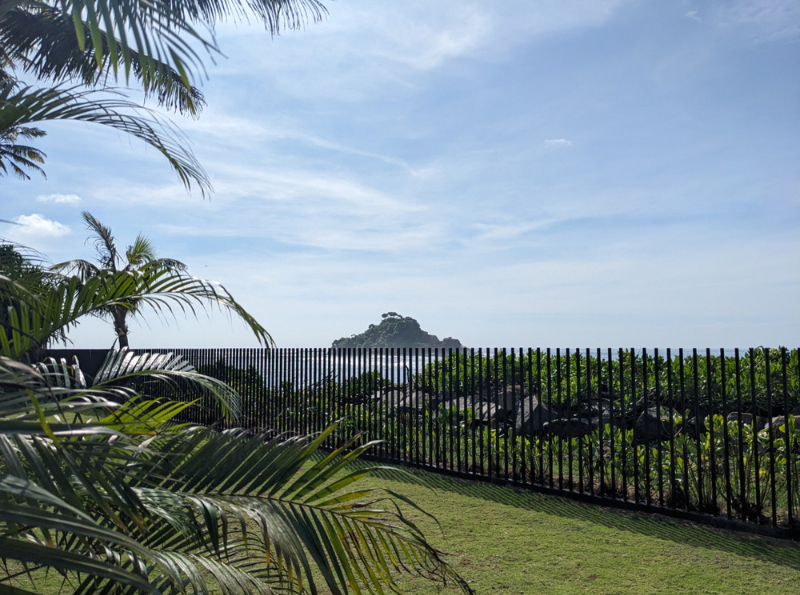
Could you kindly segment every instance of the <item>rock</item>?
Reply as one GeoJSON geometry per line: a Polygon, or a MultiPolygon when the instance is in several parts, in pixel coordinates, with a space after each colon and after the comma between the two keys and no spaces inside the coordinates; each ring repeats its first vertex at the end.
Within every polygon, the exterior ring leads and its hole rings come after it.
{"type": "MultiPolygon", "coordinates": [[[[772,418],[772,422],[771,424],[773,431],[776,435],[777,438],[786,433],[786,424],[787,416],[776,416],[772,418]]],[[[770,427],[769,418],[764,425],[762,429],[768,431],[770,427]]],[[[789,416],[796,422],[797,422],[797,418],[793,416],[789,416]]]]}
{"type": "Polygon", "coordinates": [[[696,409],[693,407],[688,410],[687,428],[692,435],[696,436],[698,432],[701,433],[708,431],[707,422],[709,426],[712,422],[712,412],[706,407],[700,407],[696,409]]]}
{"type": "Polygon", "coordinates": [[[520,402],[516,411],[515,420],[515,434],[520,435],[536,436],[542,434],[544,424],[552,420],[556,417],[554,413],[549,410],[546,405],[535,398],[525,399],[520,402]]]}
{"type": "Polygon", "coordinates": [[[647,404],[648,408],[653,408],[656,404],[656,392],[654,387],[647,388],[647,394],[646,399],[644,395],[643,395],[637,400],[635,405],[637,414],[643,413],[645,409],[645,404],[647,404]]]}
{"type": "Polygon", "coordinates": [[[476,396],[476,400],[485,403],[492,404],[494,407],[493,419],[503,423],[508,423],[514,419],[516,410],[516,404],[523,400],[523,391],[519,386],[493,389],[489,388],[484,389],[476,396]]]}
{"type": "Polygon", "coordinates": [[[576,418],[569,419],[557,419],[547,422],[543,426],[543,430],[545,435],[562,438],[575,438],[585,436],[591,433],[592,430],[590,422],[576,418]]]}
{"type": "Polygon", "coordinates": [[[619,413],[619,405],[610,399],[601,397],[599,400],[591,402],[592,408],[594,410],[605,412],[612,412],[619,413]]]}
{"type": "Polygon", "coordinates": [[[477,425],[488,425],[492,422],[499,422],[498,415],[498,408],[493,403],[481,402],[476,404],[474,411],[473,423],[477,425]]]}
{"type": "Polygon", "coordinates": [[[413,411],[422,411],[425,407],[426,403],[429,398],[427,394],[422,391],[407,390],[399,389],[394,389],[384,393],[380,398],[382,402],[383,406],[386,410],[394,410],[399,413],[409,413],[413,411]]]}
{"type": "Polygon", "coordinates": [[[602,425],[603,429],[607,425],[612,425],[615,431],[624,427],[625,425],[625,420],[621,415],[612,416],[606,413],[602,416],[596,416],[592,417],[588,420],[593,430],[598,430],[602,425]]]}
{"type": "MultiPolygon", "coordinates": [[[[741,424],[752,425],[754,417],[752,413],[738,412],[735,411],[728,414],[726,418],[726,422],[738,422],[741,420],[741,424]]],[[[757,419],[756,422],[758,424],[760,420],[757,419]]]]}
{"type": "Polygon", "coordinates": [[[463,419],[466,411],[472,407],[472,402],[471,397],[459,397],[453,396],[446,400],[438,401],[436,409],[438,412],[442,412],[442,408],[447,411],[455,409],[458,415],[459,419],[463,419]]]}
{"type": "Polygon", "coordinates": [[[653,407],[644,412],[639,416],[634,424],[634,435],[636,440],[642,442],[648,442],[662,440],[669,438],[670,432],[671,422],[666,414],[659,416],[657,409],[653,407]]]}
{"type": "Polygon", "coordinates": [[[519,403],[524,400],[527,395],[527,390],[518,385],[504,387],[506,391],[500,390],[498,396],[498,402],[501,406],[505,403],[511,406],[510,408],[516,410],[519,403]]]}

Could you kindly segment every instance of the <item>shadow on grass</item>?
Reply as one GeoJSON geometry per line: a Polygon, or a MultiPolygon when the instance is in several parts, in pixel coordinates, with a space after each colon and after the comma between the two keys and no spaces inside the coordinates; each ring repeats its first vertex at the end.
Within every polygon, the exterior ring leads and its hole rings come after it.
{"type": "MultiPolygon", "coordinates": [[[[697,547],[713,549],[768,561],[800,570],[800,548],[796,542],[713,528],[651,514],[627,511],[585,504],[562,497],[538,493],[507,486],[502,486],[440,475],[418,469],[397,467],[396,470],[377,470],[373,477],[422,486],[528,510],[596,523],[614,529],[628,531],[656,538],[697,547]]],[[[361,460],[351,464],[366,467],[380,463],[361,460]]]]}

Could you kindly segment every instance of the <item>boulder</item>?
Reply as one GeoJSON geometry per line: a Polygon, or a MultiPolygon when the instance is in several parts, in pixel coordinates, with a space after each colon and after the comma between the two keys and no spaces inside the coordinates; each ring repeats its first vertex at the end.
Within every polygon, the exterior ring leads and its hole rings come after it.
{"type": "Polygon", "coordinates": [[[692,408],[687,411],[688,416],[687,423],[687,429],[691,434],[696,436],[698,432],[701,433],[709,431],[706,423],[707,421],[709,426],[712,422],[712,413],[707,407],[701,407],[696,409],[692,408]]]}
{"type": "Polygon", "coordinates": [[[610,399],[602,397],[598,399],[590,399],[588,403],[593,413],[598,414],[601,412],[609,412],[619,413],[619,405],[610,399]]]}
{"type": "Polygon", "coordinates": [[[544,424],[543,429],[545,435],[562,438],[562,439],[584,437],[592,432],[591,422],[577,418],[570,418],[568,419],[555,419],[544,424]]]}
{"type": "Polygon", "coordinates": [[[413,411],[422,411],[428,399],[428,395],[422,391],[398,389],[393,389],[383,393],[380,399],[385,410],[393,410],[399,413],[409,413],[413,411]]]}
{"type": "Polygon", "coordinates": [[[634,424],[634,435],[636,440],[640,442],[648,442],[662,440],[669,438],[672,423],[668,416],[664,414],[660,415],[657,409],[653,407],[642,413],[636,420],[634,424]]]}
{"type": "MultiPolygon", "coordinates": [[[[649,408],[653,408],[656,404],[656,391],[654,387],[647,388],[647,396],[643,395],[639,397],[635,404],[637,414],[643,413],[645,409],[645,403],[649,408]]],[[[662,396],[662,402],[663,400],[663,394],[662,396]]]]}
{"type": "Polygon", "coordinates": [[[518,435],[523,435],[533,436],[540,435],[544,432],[543,425],[556,418],[553,412],[548,409],[546,405],[535,398],[521,400],[515,414],[515,433],[518,435]]]}
{"type": "Polygon", "coordinates": [[[473,424],[483,425],[487,425],[496,418],[496,408],[493,404],[484,402],[476,402],[473,419],[473,424]]]}
{"type": "MultiPolygon", "coordinates": [[[[752,413],[738,412],[735,411],[728,414],[726,418],[726,422],[738,422],[741,420],[741,424],[752,425],[753,423],[754,417],[752,413]]],[[[761,420],[756,419],[757,425],[761,420]]]]}
{"type": "Polygon", "coordinates": [[[480,425],[487,425],[493,422],[496,424],[505,424],[510,422],[513,418],[513,413],[505,409],[498,407],[493,403],[482,402],[475,405],[473,423],[480,425]]]}
{"type": "MultiPolygon", "coordinates": [[[[771,424],[773,431],[776,435],[776,437],[780,437],[785,434],[786,430],[786,424],[787,416],[776,416],[772,418],[772,422],[771,424]]],[[[762,429],[768,431],[771,425],[768,418],[762,429]]],[[[797,421],[797,418],[793,416],[788,416],[793,418],[796,425],[797,421]]]]}
{"type": "Polygon", "coordinates": [[[488,388],[480,391],[476,397],[476,402],[491,404],[494,408],[493,418],[504,423],[508,423],[514,419],[516,409],[515,404],[523,400],[523,391],[518,387],[506,387],[506,389],[501,388],[495,389],[488,388]]]}
{"type": "Polygon", "coordinates": [[[517,409],[519,403],[525,399],[527,392],[524,388],[518,385],[514,385],[505,387],[505,390],[501,389],[498,392],[498,406],[505,406],[510,409],[515,410],[517,409]]]}
{"type": "Polygon", "coordinates": [[[613,425],[613,429],[616,430],[625,427],[625,419],[620,415],[611,415],[606,412],[601,416],[593,416],[588,420],[592,427],[592,430],[596,430],[607,425],[613,425]]]}
{"type": "Polygon", "coordinates": [[[436,411],[441,411],[443,407],[446,410],[451,410],[455,408],[458,415],[459,419],[463,418],[466,410],[471,408],[472,404],[471,397],[462,397],[452,396],[447,399],[437,401],[436,411]]]}

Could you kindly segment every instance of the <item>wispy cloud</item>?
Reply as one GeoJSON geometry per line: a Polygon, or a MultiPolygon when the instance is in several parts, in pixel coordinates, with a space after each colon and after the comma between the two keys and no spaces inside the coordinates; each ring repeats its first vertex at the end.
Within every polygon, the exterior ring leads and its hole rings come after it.
{"type": "Polygon", "coordinates": [[[702,22],[702,18],[698,15],[698,11],[696,10],[692,10],[685,13],[684,17],[694,20],[697,22],[702,22]]]}
{"type": "Polygon", "coordinates": [[[29,215],[22,215],[13,219],[13,222],[19,224],[14,229],[14,236],[23,236],[29,238],[55,238],[63,236],[71,232],[69,227],[57,221],[51,220],[38,213],[29,215]]]}
{"type": "Polygon", "coordinates": [[[548,139],[543,142],[546,147],[567,147],[572,146],[573,143],[567,139],[563,138],[556,139],[548,139]]]}
{"type": "Polygon", "coordinates": [[[245,142],[250,143],[289,140],[303,145],[380,161],[403,169],[414,175],[424,176],[425,169],[416,170],[405,160],[396,157],[354,147],[306,132],[299,127],[292,127],[288,125],[277,125],[265,123],[265,118],[250,118],[229,115],[219,111],[210,111],[204,118],[187,122],[183,128],[193,133],[197,141],[202,144],[207,140],[213,141],[215,146],[228,145],[232,147],[239,147],[245,142]]]}
{"type": "Polygon", "coordinates": [[[267,72],[271,85],[263,90],[271,96],[276,91],[307,100],[321,97],[338,101],[359,102],[416,88],[420,83],[416,77],[444,67],[456,60],[476,57],[481,60],[494,60],[518,46],[577,29],[602,26],[623,6],[633,0],[564,0],[531,3],[527,0],[509,0],[498,6],[470,0],[410,0],[400,3],[377,3],[366,0],[356,0],[346,3],[333,3],[328,6],[330,14],[324,22],[311,25],[300,34],[288,33],[272,40],[268,39],[261,28],[230,24],[218,27],[220,42],[226,53],[244,55],[245,59],[223,63],[219,75],[234,77],[252,77],[253,72],[267,72]]]}
{"type": "Polygon", "coordinates": [[[717,6],[714,15],[716,24],[724,26],[735,26],[742,27],[757,42],[766,42],[781,39],[800,37],[800,4],[795,0],[734,0],[717,6]]]}
{"type": "MultiPolygon", "coordinates": [[[[424,206],[414,201],[345,177],[306,171],[257,172],[250,169],[228,165],[219,169],[223,175],[216,185],[228,205],[226,223],[207,233],[229,236],[238,235],[260,237],[285,244],[335,250],[358,250],[370,252],[391,252],[412,245],[429,245],[436,241],[438,227],[427,221],[424,206]]],[[[171,230],[183,235],[203,234],[203,229],[185,228],[171,230]]]]}
{"type": "Polygon", "coordinates": [[[51,194],[47,195],[40,195],[36,197],[37,202],[73,205],[81,202],[81,197],[75,194],[51,194]]]}

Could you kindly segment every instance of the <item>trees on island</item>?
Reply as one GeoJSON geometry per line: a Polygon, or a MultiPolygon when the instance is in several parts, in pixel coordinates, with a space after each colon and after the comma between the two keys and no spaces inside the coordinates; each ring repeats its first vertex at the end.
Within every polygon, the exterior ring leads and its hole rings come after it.
{"type": "Polygon", "coordinates": [[[437,336],[432,335],[421,329],[420,323],[411,317],[404,317],[394,311],[382,314],[382,321],[378,325],[370,324],[368,329],[360,334],[334,341],[332,345],[335,348],[389,348],[394,347],[445,348],[459,348],[463,347],[459,340],[449,337],[439,340],[437,336]]]}

